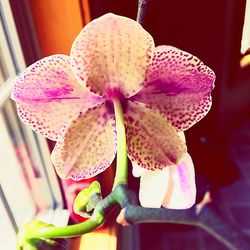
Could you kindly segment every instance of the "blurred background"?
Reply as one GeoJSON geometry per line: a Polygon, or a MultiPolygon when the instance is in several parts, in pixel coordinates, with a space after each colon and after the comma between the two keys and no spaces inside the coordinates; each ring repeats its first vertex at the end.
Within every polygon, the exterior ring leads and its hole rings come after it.
{"type": "MultiPolygon", "coordinates": [[[[205,118],[186,132],[188,147],[195,163],[197,190],[197,202],[199,202],[206,191],[210,190],[215,204],[223,217],[238,228],[246,237],[250,237],[250,59],[250,0],[237,0],[183,1],[150,0],[144,27],[154,38],[156,45],[166,44],[175,46],[195,55],[216,72],[216,87],[213,92],[213,107],[205,118]]],[[[10,99],[13,78],[34,62],[45,56],[58,53],[68,55],[74,38],[84,26],[93,19],[110,12],[136,19],[137,9],[137,0],[0,0],[0,168],[0,240],[2,250],[15,250],[15,239],[18,228],[33,219],[38,218],[59,226],[83,220],[72,212],[72,203],[77,192],[89,184],[92,180],[76,182],[59,180],[50,161],[50,152],[53,148],[54,144],[35,133],[21,123],[16,113],[15,106],[10,99]]],[[[71,249],[136,249],[190,249],[213,250],[227,249],[218,241],[197,228],[183,225],[179,226],[167,224],[150,224],[124,228],[110,224],[97,231],[77,239],[72,244],[71,249]]],[[[111,188],[114,172],[114,168],[110,168],[96,178],[102,182],[104,197],[111,188]]],[[[138,190],[138,180],[130,176],[129,187],[134,191],[138,190]]]]}

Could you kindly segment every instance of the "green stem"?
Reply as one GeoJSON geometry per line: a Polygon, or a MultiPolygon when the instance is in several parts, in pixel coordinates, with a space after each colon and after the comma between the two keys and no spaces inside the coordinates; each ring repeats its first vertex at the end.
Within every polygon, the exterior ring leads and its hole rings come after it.
{"type": "Polygon", "coordinates": [[[73,225],[61,227],[39,227],[28,232],[27,236],[25,237],[32,238],[63,238],[79,236],[86,233],[90,232],[99,227],[104,221],[104,214],[103,214],[99,212],[95,214],[93,214],[91,218],[84,222],[73,225]]]}
{"type": "Polygon", "coordinates": [[[113,190],[117,185],[122,184],[127,184],[127,164],[128,166],[127,159],[127,154],[126,135],[125,130],[123,113],[122,106],[119,100],[120,99],[113,99],[113,103],[115,112],[116,123],[117,141],[117,156],[116,173],[114,182],[113,186],[113,190]]]}
{"type": "MultiPolygon", "coordinates": [[[[116,204],[120,204],[122,208],[130,203],[125,185],[117,185],[109,195],[104,199],[100,201],[95,208],[93,214],[90,219],[84,222],[73,225],[62,227],[55,227],[50,225],[46,225],[32,224],[32,222],[24,227],[23,231],[21,231],[21,235],[23,235],[23,240],[28,242],[31,240],[41,238],[51,239],[56,238],[65,238],[79,236],[86,233],[90,232],[99,227],[104,221],[107,215],[116,204]]],[[[18,244],[22,245],[23,241],[21,240],[18,244]]]]}

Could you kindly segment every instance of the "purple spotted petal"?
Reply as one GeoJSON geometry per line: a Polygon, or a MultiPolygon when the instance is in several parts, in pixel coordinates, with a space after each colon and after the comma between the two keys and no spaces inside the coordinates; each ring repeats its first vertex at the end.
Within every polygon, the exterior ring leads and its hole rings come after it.
{"type": "Polygon", "coordinates": [[[12,93],[12,97],[16,102],[19,116],[23,122],[37,132],[53,140],[57,140],[59,132],[66,122],[77,114],[102,101],[99,97],[95,96],[77,82],[72,72],[69,57],[64,55],[53,55],[36,62],[29,67],[16,79],[14,88],[12,93]]]}
{"type": "Polygon", "coordinates": [[[109,107],[104,103],[93,108],[91,108],[87,111],[78,115],[65,126],[61,132],[61,135],[52,153],[52,161],[57,171],[58,175],[62,178],[71,178],[75,180],[90,178],[105,170],[112,162],[116,153],[116,144],[115,125],[114,116],[109,113],[109,107]]]}
{"type": "Polygon", "coordinates": [[[166,115],[169,122],[179,131],[183,131],[189,128],[205,116],[211,107],[211,92],[214,86],[215,77],[214,72],[196,57],[188,53],[171,46],[160,46],[155,49],[155,51],[152,63],[149,68],[146,77],[146,86],[137,94],[131,98],[132,100],[142,102],[148,105],[148,107],[159,110],[166,115]]]}
{"type": "Polygon", "coordinates": [[[128,101],[126,111],[124,115],[127,139],[128,155],[132,163],[149,170],[163,169],[165,167],[177,164],[181,158],[186,152],[186,146],[177,134],[175,129],[169,124],[164,115],[160,114],[158,111],[146,108],[144,104],[128,101]]]}
{"type": "Polygon", "coordinates": [[[84,85],[86,84],[92,92],[102,96],[108,96],[112,95],[114,91],[120,91],[125,97],[129,97],[139,91],[144,80],[145,74],[153,56],[154,44],[153,38],[135,21],[131,19],[109,13],[101,17],[94,20],[86,26],[84,28],[74,41],[71,51],[72,66],[75,74],[84,85]]]}

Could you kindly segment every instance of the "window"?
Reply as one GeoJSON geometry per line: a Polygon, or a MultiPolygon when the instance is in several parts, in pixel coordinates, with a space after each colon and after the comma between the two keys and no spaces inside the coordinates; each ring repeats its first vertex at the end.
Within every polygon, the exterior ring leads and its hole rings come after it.
{"type": "Polygon", "coordinates": [[[67,224],[68,214],[63,208],[63,201],[58,180],[50,160],[50,154],[46,140],[32,131],[20,121],[17,115],[15,106],[11,100],[10,96],[15,76],[25,69],[26,66],[24,60],[8,0],[0,2],[0,70],[0,230],[1,232],[0,237],[1,245],[8,249],[14,249],[16,235],[18,228],[31,220],[36,216],[45,221],[59,225],[67,224]]]}

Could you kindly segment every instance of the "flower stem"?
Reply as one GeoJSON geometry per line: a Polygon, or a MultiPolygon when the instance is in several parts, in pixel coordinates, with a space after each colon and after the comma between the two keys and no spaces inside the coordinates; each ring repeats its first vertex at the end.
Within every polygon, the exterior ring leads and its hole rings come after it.
{"type": "Polygon", "coordinates": [[[119,100],[120,99],[113,99],[113,103],[115,112],[116,123],[117,141],[117,156],[116,173],[114,182],[113,186],[113,190],[117,185],[122,184],[127,184],[127,164],[128,166],[127,159],[127,153],[126,136],[124,122],[123,111],[122,106],[119,100]]]}
{"type": "Polygon", "coordinates": [[[138,0],[138,6],[137,17],[136,21],[142,25],[143,26],[144,26],[147,13],[148,9],[149,1],[151,0],[138,0]]]}
{"type": "Polygon", "coordinates": [[[130,203],[126,187],[125,185],[117,185],[109,195],[104,199],[100,201],[95,208],[92,216],[87,221],[73,225],[61,227],[56,227],[52,225],[37,221],[34,221],[30,223],[25,225],[19,232],[18,241],[19,249],[22,249],[22,247],[30,242],[34,241],[38,239],[43,239],[66,238],[78,236],[92,231],[100,226],[104,222],[105,218],[112,209],[116,204],[120,204],[121,207],[125,207],[130,203]]]}
{"type": "Polygon", "coordinates": [[[104,215],[101,213],[95,213],[91,218],[84,222],[73,225],[61,227],[49,227],[43,226],[35,228],[33,228],[28,232],[27,233],[26,237],[31,238],[65,238],[79,236],[86,233],[90,232],[97,228],[103,223],[104,219],[104,215]]]}

